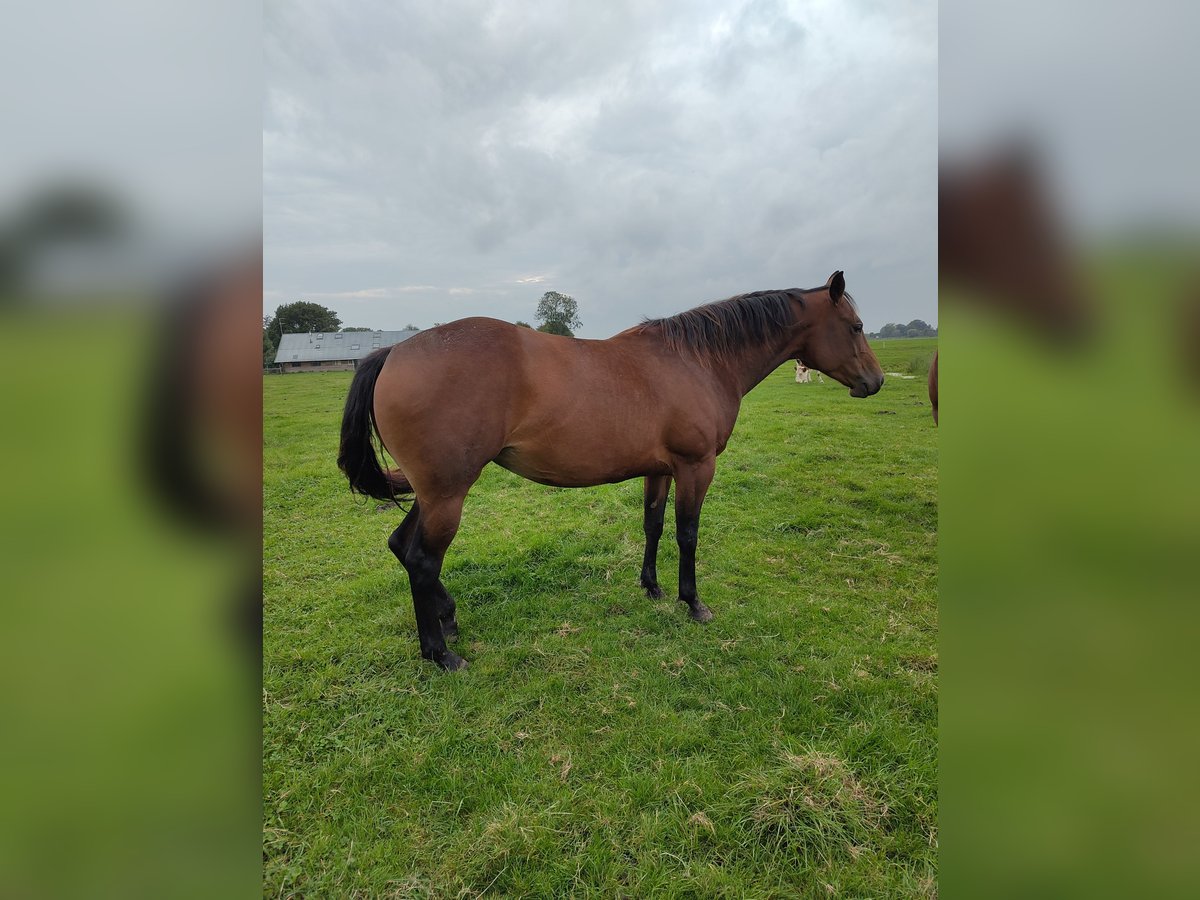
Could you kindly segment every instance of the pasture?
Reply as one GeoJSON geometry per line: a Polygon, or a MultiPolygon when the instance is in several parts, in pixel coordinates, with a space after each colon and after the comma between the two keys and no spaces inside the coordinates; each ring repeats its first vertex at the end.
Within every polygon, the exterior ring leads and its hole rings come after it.
{"type": "Polygon", "coordinates": [[[658,557],[664,600],[648,600],[637,584],[643,544],[641,481],[579,490],[544,488],[490,465],[467,499],[461,530],[446,559],[443,580],[456,598],[467,670],[449,675],[419,657],[407,577],[385,544],[401,513],[351,495],[334,459],[350,372],[264,378],[264,602],[263,736],[264,895],[439,897],[507,896],[682,897],[933,896],[937,878],[937,440],[923,380],[935,339],[874,342],[884,372],[918,372],[913,379],[890,378],[876,397],[857,401],[835,382],[795,384],[790,363],[750,392],[703,509],[697,558],[698,593],[717,618],[700,626],[674,598],[677,558],[671,514],[658,557]]]}

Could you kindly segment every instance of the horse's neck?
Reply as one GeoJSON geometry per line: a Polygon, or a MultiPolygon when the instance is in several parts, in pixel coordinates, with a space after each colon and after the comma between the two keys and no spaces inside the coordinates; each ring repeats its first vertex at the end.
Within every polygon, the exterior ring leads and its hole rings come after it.
{"type": "Polygon", "coordinates": [[[722,381],[742,398],[791,357],[783,340],[766,344],[744,346],[723,360],[713,361],[712,369],[719,373],[722,381]]]}
{"type": "Polygon", "coordinates": [[[743,397],[747,394],[778,368],[793,357],[787,342],[781,335],[780,340],[743,348],[736,360],[731,360],[734,365],[733,378],[737,380],[738,387],[743,397]]]}

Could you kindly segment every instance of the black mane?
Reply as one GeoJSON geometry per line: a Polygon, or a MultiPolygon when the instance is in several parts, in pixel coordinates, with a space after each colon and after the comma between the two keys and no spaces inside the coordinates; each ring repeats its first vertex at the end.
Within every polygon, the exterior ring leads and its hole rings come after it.
{"type": "Polygon", "coordinates": [[[714,302],[665,318],[646,320],[637,327],[638,331],[660,330],[668,347],[674,351],[710,358],[721,359],[748,345],[763,343],[792,323],[791,298],[803,301],[800,288],[751,292],[714,302]]]}

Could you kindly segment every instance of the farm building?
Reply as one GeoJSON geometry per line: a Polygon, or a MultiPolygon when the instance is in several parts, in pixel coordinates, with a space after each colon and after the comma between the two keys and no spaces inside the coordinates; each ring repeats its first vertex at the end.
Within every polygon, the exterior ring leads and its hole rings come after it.
{"type": "Polygon", "coordinates": [[[390,346],[407,339],[418,332],[411,330],[395,331],[344,332],[326,333],[289,333],[282,335],[274,361],[283,372],[351,371],[355,369],[359,360],[377,349],[390,346]]]}

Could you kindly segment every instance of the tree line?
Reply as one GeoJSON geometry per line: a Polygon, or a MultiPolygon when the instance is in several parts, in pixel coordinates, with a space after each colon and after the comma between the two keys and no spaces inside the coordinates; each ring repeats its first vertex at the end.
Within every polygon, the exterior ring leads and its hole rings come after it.
{"type": "MultiPolygon", "coordinates": [[[[274,314],[263,317],[263,366],[272,365],[283,334],[296,333],[369,332],[372,328],[357,326],[342,327],[342,321],[336,312],[319,304],[307,301],[297,301],[278,306],[274,314]]],[[[572,337],[582,323],[579,317],[577,301],[570,296],[556,291],[548,291],[541,298],[535,311],[538,331],[572,337]]],[[[403,330],[421,331],[417,325],[407,324],[403,330]]],[[[526,322],[517,320],[516,325],[528,328],[535,327],[526,322]]]]}
{"type": "Polygon", "coordinates": [[[915,319],[905,325],[890,323],[885,324],[877,333],[870,334],[869,337],[878,339],[922,337],[934,337],[938,336],[938,329],[919,319],[915,319]]]}

